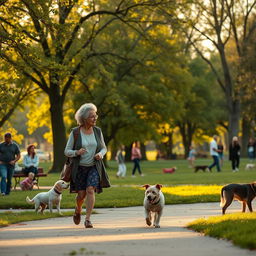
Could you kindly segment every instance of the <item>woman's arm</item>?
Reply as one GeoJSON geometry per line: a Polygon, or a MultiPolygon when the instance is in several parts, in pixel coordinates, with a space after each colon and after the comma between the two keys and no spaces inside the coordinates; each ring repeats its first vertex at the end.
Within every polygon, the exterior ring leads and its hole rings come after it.
{"type": "Polygon", "coordinates": [[[25,155],[23,159],[23,165],[26,167],[30,167],[29,158],[28,160],[28,155],[25,155]]]}
{"type": "Polygon", "coordinates": [[[101,131],[100,137],[101,147],[102,147],[100,151],[95,155],[96,160],[98,160],[103,159],[103,158],[107,151],[107,148],[105,144],[104,139],[102,132],[101,131]]]}
{"type": "Polygon", "coordinates": [[[74,138],[73,131],[72,131],[69,136],[69,138],[66,145],[64,152],[65,156],[70,157],[75,157],[77,156],[76,151],[77,150],[73,150],[74,142],[74,138]]]}

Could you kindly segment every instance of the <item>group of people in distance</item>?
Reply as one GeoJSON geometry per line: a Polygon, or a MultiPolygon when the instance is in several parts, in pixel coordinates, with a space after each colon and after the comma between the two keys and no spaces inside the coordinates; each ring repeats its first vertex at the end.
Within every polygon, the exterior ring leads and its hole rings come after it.
{"type": "MultiPolygon", "coordinates": [[[[6,133],[4,136],[4,141],[0,145],[0,161],[1,191],[1,196],[9,195],[11,191],[12,178],[15,170],[15,166],[17,166],[17,163],[21,156],[19,147],[12,139],[11,133],[6,133]]],[[[31,190],[35,182],[35,175],[37,174],[38,170],[39,159],[35,152],[35,146],[30,144],[27,148],[27,154],[24,156],[23,161],[24,168],[22,170],[27,177],[20,184],[22,190],[31,190]]]]}
{"type": "MultiPolygon", "coordinates": [[[[213,163],[212,164],[208,166],[208,171],[212,171],[211,170],[215,165],[219,173],[223,164],[224,156],[224,146],[221,137],[218,141],[218,136],[214,135],[212,140],[210,143],[210,155],[211,155],[213,159],[213,163]]],[[[240,157],[241,145],[240,147],[239,141],[237,136],[234,136],[229,146],[229,159],[231,162],[232,171],[235,172],[239,172],[240,157]]],[[[250,161],[254,160],[256,156],[256,143],[254,139],[250,137],[247,147],[247,151],[250,161]]],[[[189,167],[194,167],[194,163],[196,154],[196,152],[192,145],[190,148],[188,159],[189,163],[189,167]]]]}

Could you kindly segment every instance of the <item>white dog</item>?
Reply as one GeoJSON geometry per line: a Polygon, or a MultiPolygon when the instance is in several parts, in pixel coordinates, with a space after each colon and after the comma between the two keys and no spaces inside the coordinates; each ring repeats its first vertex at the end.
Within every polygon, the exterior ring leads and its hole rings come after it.
{"type": "Polygon", "coordinates": [[[152,215],[154,212],[154,219],[153,224],[155,228],[160,228],[160,220],[164,206],[165,202],[164,196],[161,190],[162,185],[158,184],[151,186],[147,184],[143,186],[146,190],[145,193],[144,202],[145,214],[146,224],[151,227],[152,221],[152,215]]]}
{"type": "Polygon", "coordinates": [[[247,163],[249,164],[246,164],[245,170],[250,170],[255,168],[255,164],[247,163]]]}
{"type": "Polygon", "coordinates": [[[58,180],[51,189],[47,192],[43,192],[39,193],[32,199],[30,199],[27,195],[26,200],[27,202],[31,204],[35,204],[35,210],[37,213],[41,205],[41,213],[43,213],[48,204],[49,208],[51,214],[52,213],[53,205],[56,205],[57,210],[59,214],[61,214],[60,209],[60,204],[62,197],[62,191],[63,189],[67,189],[70,186],[66,182],[62,180],[58,180]]]}

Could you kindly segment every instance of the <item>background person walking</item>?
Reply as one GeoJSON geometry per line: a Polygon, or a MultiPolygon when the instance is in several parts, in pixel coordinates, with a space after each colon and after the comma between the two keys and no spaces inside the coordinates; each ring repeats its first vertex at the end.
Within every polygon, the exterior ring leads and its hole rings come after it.
{"type": "Polygon", "coordinates": [[[222,142],[222,139],[220,138],[217,145],[218,152],[220,164],[221,168],[223,166],[224,156],[224,146],[222,142]]]}
{"type": "Polygon", "coordinates": [[[189,168],[193,168],[194,166],[195,159],[196,155],[196,152],[193,146],[191,144],[189,154],[187,159],[189,163],[189,168]]]}
{"type": "Polygon", "coordinates": [[[137,141],[133,143],[131,154],[131,159],[134,163],[134,166],[132,172],[132,177],[136,177],[135,176],[136,169],[138,169],[139,174],[142,176],[144,176],[141,171],[140,164],[140,159],[143,157],[141,156],[140,143],[137,141]]]}
{"type": "Polygon", "coordinates": [[[20,150],[18,146],[15,142],[12,141],[12,137],[11,133],[6,133],[4,136],[4,140],[5,141],[0,144],[0,174],[2,178],[1,179],[1,194],[4,195],[9,195],[10,193],[11,187],[11,183],[14,171],[15,164],[20,158],[20,150]]]}
{"type": "Polygon", "coordinates": [[[230,145],[229,150],[229,160],[231,160],[232,165],[232,169],[234,173],[235,172],[239,171],[240,155],[240,150],[241,148],[238,141],[238,137],[234,136],[230,145]]]}
{"type": "Polygon", "coordinates": [[[125,146],[121,145],[116,154],[116,157],[115,158],[118,164],[118,171],[116,175],[117,177],[121,177],[124,178],[126,174],[126,170],[125,159],[123,153],[124,147],[125,146]]]}
{"type": "Polygon", "coordinates": [[[256,143],[254,138],[250,138],[247,146],[247,151],[249,159],[251,162],[255,160],[256,152],[256,143]]]}
{"type": "Polygon", "coordinates": [[[209,166],[208,165],[208,169],[210,172],[212,168],[216,165],[218,173],[219,172],[221,171],[219,163],[219,159],[217,142],[218,136],[216,135],[214,135],[212,141],[210,143],[210,155],[211,155],[213,159],[213,163],[209,166]]]}

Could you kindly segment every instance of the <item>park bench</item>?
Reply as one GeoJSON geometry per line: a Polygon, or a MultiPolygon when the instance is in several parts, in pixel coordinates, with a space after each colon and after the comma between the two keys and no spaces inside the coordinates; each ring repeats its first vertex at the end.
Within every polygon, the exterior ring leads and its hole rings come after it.
{"type": "MultiPolygon", "coordinates": [[[[16,190],[17,185],[20,184],[20,179],[23,178],[27,177],[23,172],[23,170],[19,172],[14,172],[13,179],[14,177],[15,182],[14,186],[14,190],[16,190]]],[[[38,168],[38,173],[35,177],[36,184],[35,184],[39,190],[39,178],[42,177],[46,177],[47,175],[48,174],[44,173],[43,168],[38,167],[40,168],[38,168]]]]}

